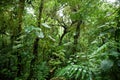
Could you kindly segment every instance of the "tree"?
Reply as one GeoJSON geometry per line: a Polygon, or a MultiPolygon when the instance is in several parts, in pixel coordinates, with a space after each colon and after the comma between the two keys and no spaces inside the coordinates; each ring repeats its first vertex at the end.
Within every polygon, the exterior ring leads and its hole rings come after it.
{"type": "MultiPolygon", "coordinates": [[[[30,66],[30,73],[28,79],[28,80],[32,79],[36,79],[38,78],[33,75],[37,72],[35,69],[34,69],[37,63],[38,64],[39,63],[38,60],[39,62],[38,57],[38,51],[39,39],[41,39],[37,36],[34,42],[33,47],[33,53],[34,57],[31,61],[30,66]]],[[[37,25],[39,29],[41,27],[41,24],[42,12],[43,8],[44,0],[41,0],[39,7],[39,11],[38,20],[38,24],[37,25]]]]}
{"type": "Polygon", "coordinates": [[[0,80],[30,80],[34,79],[41,80],[80,80],[78,79],[87,80],[94,80],[92,79],[99,80],[119,80],[120,70],[119,72],[120,63],[120,59],[119,61],[120,55],[120,28],[119,30],[120,24],[120,15],[119,17],[120,12],[119,1],[111,4],[106,0],[52,0],[10,0],[12,1],[5,0],[1,0],[0,3],[0,43],[0,80]]]}

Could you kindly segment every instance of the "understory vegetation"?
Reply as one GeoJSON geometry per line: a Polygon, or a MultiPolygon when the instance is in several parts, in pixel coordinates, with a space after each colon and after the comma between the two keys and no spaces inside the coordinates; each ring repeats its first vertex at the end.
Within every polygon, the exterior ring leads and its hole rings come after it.
{"type": "Polygon", "coordinates": [[[0,0],[0,80],[120,80],[120,0],[116,0],[115,2],[109,2],[106,0],[0,0]]]}

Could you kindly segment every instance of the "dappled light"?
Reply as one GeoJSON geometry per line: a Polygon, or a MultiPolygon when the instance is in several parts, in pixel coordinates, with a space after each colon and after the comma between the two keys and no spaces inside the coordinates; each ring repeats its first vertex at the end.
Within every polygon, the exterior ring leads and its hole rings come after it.
{"type": "Polygon", "coordinates": [[[0,80],[120,80],[120,0],[0,0],[0,80]]]}

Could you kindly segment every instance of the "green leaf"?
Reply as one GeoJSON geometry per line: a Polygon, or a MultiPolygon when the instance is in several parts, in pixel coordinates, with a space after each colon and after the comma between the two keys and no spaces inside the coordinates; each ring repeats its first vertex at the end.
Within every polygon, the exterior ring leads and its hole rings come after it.
{"type": "Polygon", "coordinates": [[[32,26],[26,26],[28,27],[24,27],[26,28],[24,29],[26,33],[29,33],[33,31],[41,31],[41,28],[39,28],[32,26]]]}
{"type": "Polygon", "coordinates": [[[54,42],[56,41],[53,37],[49,35],[48,37],[54,42]]]}
{"type": "Polygon", "coordinates": [[[84,69],[80,68],[79,69],[75,77],[76,80],[79,78],[82,78],[79,76],[83,76],[81,75],[83,70],[84,69]]]}
{"type": "Polygon", "coordinates": [[[48,24],[44,23],[42,23],[42,27],[43,26],[46,28],[51,28],[48,24]]]}
{"type": "Polygon", "coordinates": [[[114,64],[113,61],[109,60],[103,60],[101,63],[101,69],[104,71],[108,71],[113,65],[114,64]]]}
{"type": "Polygon", "coordinates": [[[118,52],[114,51],[112,51],[109,55],[116,57],[118,57],[120,54],[118,52]]]}
{"type": "Polygon", "coordinates": [[[86,74],[86,72],[88,71],[84,70],[82,72],[82,78],[81,79],[83,80],[85,78],[86,74]]]}
{"type": "Polygon", "coordinates": [[[44,36],[43,32],[36,32],[36,35],[40,38],[44,38],[44,36]]]}
{"type": "Polygon", "coordinates": [[[23,44],[20,44],[13,46],[13,49],[17,49],[23,47],[23,44]]]}

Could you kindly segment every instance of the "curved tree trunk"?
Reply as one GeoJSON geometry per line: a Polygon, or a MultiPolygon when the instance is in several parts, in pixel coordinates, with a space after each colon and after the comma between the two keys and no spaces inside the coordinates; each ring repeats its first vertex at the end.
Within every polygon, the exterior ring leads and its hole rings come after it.
{"type": "Polygon", "coordinates": [[[64,28],[64,31],[61,37],[60,38],[59,45],[63,44],[62,43],[62,41],[64,37],[68,32],[67,33],[67,28],[64,28]]]}

